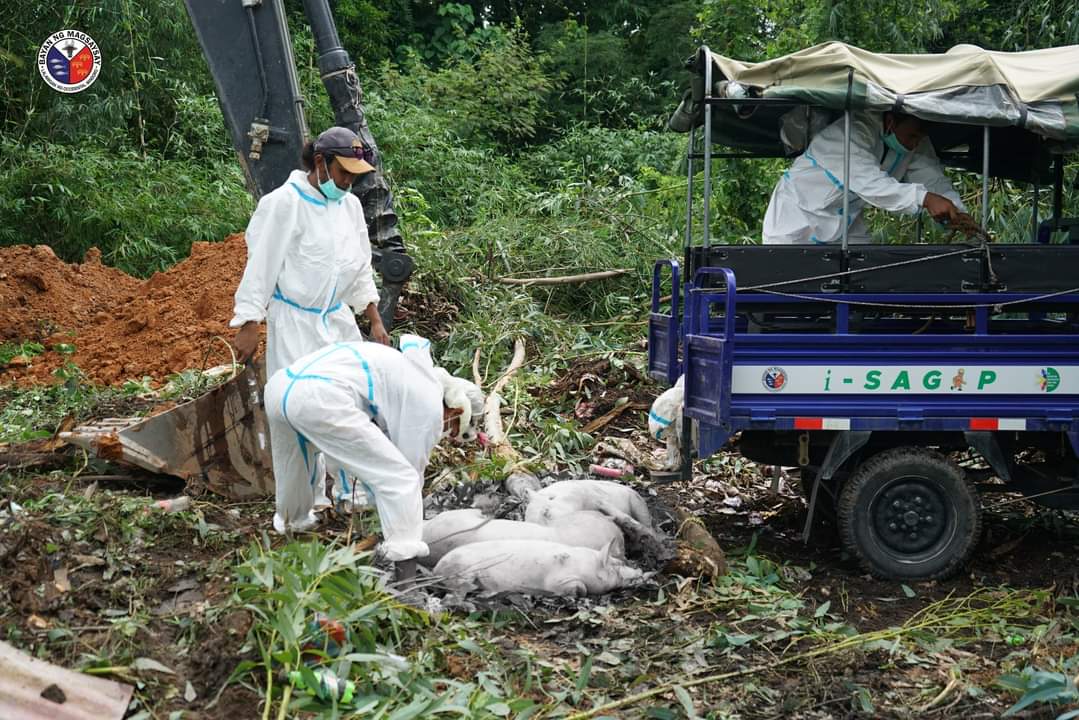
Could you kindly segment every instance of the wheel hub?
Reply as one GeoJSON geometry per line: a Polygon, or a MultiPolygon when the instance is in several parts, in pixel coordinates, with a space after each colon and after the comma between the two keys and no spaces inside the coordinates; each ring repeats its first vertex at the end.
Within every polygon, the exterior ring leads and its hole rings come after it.
{"type": "Polygon", "coordinates": [[[925,478],[900,478],[878,495],[871,509],[875,528],[882,543],[892,550],[904,554],[919,553],[931,547],[941,539],[947,528],[943,499],[939,491],[925,478]]]}

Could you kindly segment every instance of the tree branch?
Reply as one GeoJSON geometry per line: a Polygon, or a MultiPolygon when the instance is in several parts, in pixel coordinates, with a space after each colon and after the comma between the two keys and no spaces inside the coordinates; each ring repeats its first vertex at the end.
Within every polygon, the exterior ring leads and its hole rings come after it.
{"type": "Polygon", "coordinates": [[[525,355],[525,342],[523,338],[516,338],[514,346],[514,353],[509,365],[505,371],[494,384],[487,396],[484,409],[484,422],[487,435],[493,454],[513,460],[517,459],[518,455],[509,442],[504,433],[501,416],[501,400],[500,393],[524,363],[525,355]]]}
{"type": "Polygon", "coordinates": [[[601,280],[619,276],[629,273],[630,269],[617,269],[611,270],[556,277],[524,278],[500,277],[495,281],[502,284],[525,286],[539,285],[544,286],[580,283],[601,280]]]}

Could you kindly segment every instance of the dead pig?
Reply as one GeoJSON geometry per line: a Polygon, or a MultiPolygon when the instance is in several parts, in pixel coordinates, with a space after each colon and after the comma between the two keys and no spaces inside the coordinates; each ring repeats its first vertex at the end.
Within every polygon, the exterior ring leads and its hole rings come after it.
{"type": "Polygon", "coordinates": [[[650,513],[645,502],[633,489],[615,482],[599,480],[568,480],[556,482],[539,491],[530,491],[525,514],[526,521],[544,525],[551,525],[571,513],[586,510],[599,512],[616,520],[628,518],[651,530],[652,525],[650,513]]]}
{"type": "Polygon", "coordinates": [[[462,546],[446,554],[435,567],[433,573],[451,590],[458,592],[480,591],[493,593],[512,592],[540,595],[579,596],[587,594],[602,594],[631,583],[643,577],[643,573],[613,556],[610,543],[601,550],[569,546],[554,542],[534,540],[511,540],[474,543],[462,546]]]}
{"type": "Polygon", "coordinates": [[[420,561],[427,565],[434,565],[445,555],[458,547],[479,542],[521,540],[537,540],[555,542],[574,547],[584,547],[599,550],[611,543],[611,553],[617,557],[624,557],[624,542],[621,530],[612,522],[600,513],[583,511],[569,514],[550,526],[533,523],[485,517],[479,509],[462,509],[443,512],[424,523],[423,539],[430,549],[430,555],[420,561]]]}

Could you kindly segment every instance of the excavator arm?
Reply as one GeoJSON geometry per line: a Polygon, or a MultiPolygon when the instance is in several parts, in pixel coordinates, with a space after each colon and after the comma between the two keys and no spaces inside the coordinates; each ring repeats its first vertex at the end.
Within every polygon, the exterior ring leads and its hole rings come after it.
{"type": "MultiPolygon", "coordinates": [[[[282,185],[296,165],[305,141],[309,134],[282,0],[184,0],[212,75],[221,109],[250,191],[256,198],[282,185]]],[[[382,170],[381,156],[368,126],[362,102],[362,93],[352,61],[341,45],[327,0],[303,0],[304,10],[315,39],[319,71],[333,109],[336,124],[353,130],[373,152],[376,171],[362,176],[351,190],[361,200],[373,248],[373,264],[382,278],[379,312],[388,331],[392,326],[397,300],[414,267],[398,228],[392,193],[382,170]]]]}

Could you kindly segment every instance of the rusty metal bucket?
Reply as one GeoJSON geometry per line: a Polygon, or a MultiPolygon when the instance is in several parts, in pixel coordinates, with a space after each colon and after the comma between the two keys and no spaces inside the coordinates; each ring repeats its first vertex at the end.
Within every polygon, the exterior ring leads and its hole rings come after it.
{"type": "Polygon", "coordinates": [[[158,414],[143,418],[111,418],[74,428],[59,437],[107,460],[131,464],[155,473],[171,475],[202,485],[217,493],[231,498],[242,499],[272,495],[274,490],[268,428],[262,401],[262,388],[265,379],[261,364],[254,364],[224,383],[195,399],[158,414]]]}

